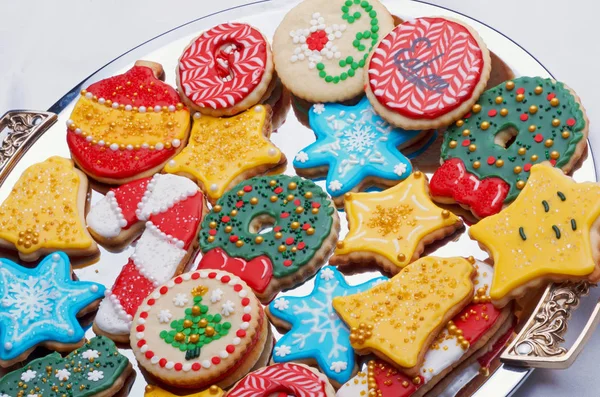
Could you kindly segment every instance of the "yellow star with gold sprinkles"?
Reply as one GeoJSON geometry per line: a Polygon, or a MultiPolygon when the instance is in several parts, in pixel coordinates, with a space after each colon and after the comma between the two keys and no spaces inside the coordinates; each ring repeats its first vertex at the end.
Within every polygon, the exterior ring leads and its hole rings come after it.
{"type": "Polygon", "coordinates": [[[527,184],[514,202],[499,213],[484,219],[469,229],[470,236],[486,248],[493,258],[495,271],[490,292],[491,301],[497,306],[504,306],[512,299],[523,295],[529,287],[536,287],[546,281],[588,278],[592,281],[596,281],[600,275],[596,268],[600,261],[598,247],[592,247],[591,234],[597,235],[599,231],[595,223],[600,215],[600,185],[596,183],[577,183],[560,170],[545,164],[539,164],[532,166],[527,184]]]}
{"type": "Polygon", "coordinates": [[[340,317],[350,328],[350,344],[360,355],[374,352],[380,357],[403,369],[409,375],[417,375],[427,350],[450,319],[472,301],[474,287],[473,280],[477,272],[469,260],[458,257],[446,258],[424,257],[402,269],[396,276],[364,292],[333,299],[333,306],[340,317]]]}
{"type": "Polygon", "coordinates": [[[344,202],[349,226],[349,231],[344,240],[338,243],[330,263],[337,265],[346,265],[365,262],[370,259],[390,273],[395,274],[408,264],[418,259],[426,244],[445,237],[453,233],[463,225],[462,221],[452,213],[435,205],[430,198],[427,179],[421,172],[416,171],[401,183],[382,192],[358,193],[346,193],[344,202]]]}
{"type": "Polygon", "coordinates": [[[152,385],[148,385],[145,389],[144,397],[175,397],[179,396],[184,397],[222,397],[224,394],[223,390],[216,386],[212,386],[204,391],[198,392],[191,394],[186,394],[185,396],[180,394],[174,394],[164,390],[158,386],[152,385]]]}
{"type": "Polygon", "coordinates": [[[225,118],[220,118],[203,115],[199,113],[194,114],[194,120],[189,143],[182,151],[165,165],[165,172],[190,176],[196,180],[213,204],[219,198],[230,188],[241,181],[266,172],[285,164],[286,157],[269,139],[271,129],[270,122],[271,112],[269,108],[262,105],[258,105],[236,116],[225,118]]]}

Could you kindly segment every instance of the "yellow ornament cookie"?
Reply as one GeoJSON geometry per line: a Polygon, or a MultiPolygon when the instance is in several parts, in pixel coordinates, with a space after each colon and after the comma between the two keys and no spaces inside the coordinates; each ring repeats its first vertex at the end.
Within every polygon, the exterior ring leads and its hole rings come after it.
{"type": "Polygon", "coordinates": [[[41,256],[59,250],[63,251],[70,256],[86,256],[98,253],[98,247],[86,229],[84,216],[88,183],[87,177],[80,171],[74,168],[71,160],[55,156],[27,168],[16,183],[8,197],[0,207],[0,247],[16,249],[23,261],[35,261],[41,256]]]}
{"type": "Polygon", "coordinates": [[[597,281],[600,273],[597,269],[600,259],[598,244],[599,226],[596,222],[600,216],[600,185],[596,183],[576,183],[560,170],[545,164],[539,164],[532,166],[527,184],[514,202],[499,213],[484,219],[470,228],[469,233],[471,237],[479,242],[493,257],[495,270],[490,293],[491,301],[497,306],[504,306],[512,299],[523,296],[528,288],[536,287],[547,281],[557,281],[586,279],[597,281]]]}
{"type": "Polygon", "coordinates": [[[393,278],[361,293],[333,299],[333,307],[350,329],[350,343],[357,353],[362,354],[374,353],[378,356],[401,368],[409,375],[417,375],[427,350],[450,319],[471,302],[473,296],[475,269],[467,259],[456,257],[450,258],[424,257],[404,268],[393,278]]]}
{"type": "Polygon", "coordinates": [[[271,131],[270,121],[271,113],[270,108],[262,105],[258,105],[253,108],[233,117],[227,118],[217,118],[196,113],[188,146],[178,155],[167,163],[164,171],[191,177],[196,180],[209,199],[213,204],[230,188],[241,181],[266,172],[284,164],[286,160],[285,156],[268,138],[271,131]]]}
{"type": "Polygon", "coordinates": [[[152,385],[148,385],[145,389],[144,397],[175,397],[179,396],[184,397],[223,397],[224,393],[222,389],[217,386],[211,386],[210,388],[203,391],[190,394],[186,394],[185,396],[168,392],[157,386],[152,385]]]}
{"type": "Polygon", "coordinates": [[[418,170],[398,185],[378,193],[348,193],[345,197],[345,206],[349,227],[349,232],[343,241],[339,242],[330,263],[334,265],[351,265],[365,262],[378,264],[390,273],[395,274],[408,264],[418,259],[427,244],[452,234],[463,225],[462,221],[452,213],[437,206],[431,201],[428,191],[427,178],[418,170]]]}

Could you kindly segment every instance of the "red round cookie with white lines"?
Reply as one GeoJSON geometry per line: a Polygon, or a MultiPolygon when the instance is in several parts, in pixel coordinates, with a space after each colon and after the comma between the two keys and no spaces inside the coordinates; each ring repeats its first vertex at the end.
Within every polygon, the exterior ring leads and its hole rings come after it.
{"type": "Polygon", "coordinates": [[[291,363],[281,363],[268,366],[248,374],[227,392],[226,397],[255,397],[286,396],[291,395],[297,397],[335,397],[335,391],[324,375],[316,370],[303,364],[291,363]]]}
{"type": "Polygon", "coordinates": [[[267,40],[256,28],[244,23],[224,23],[209,29],[193,40],[184,50],[177,67],[177,82],[182,100],[190,107],[202,113],[217,117],[235,115],[263,101],[274,87],[271,83],[273,79],[273,64],[270,46],[267,40]]]}
{"type": "Polygon", "coordinates": [[[372,104],[380,115],[393,124],[406,129],[425,129],[446,126],[464,115],[478,98],[485,88],[491,72],[491,63],[489,51],[479,36],[472,28],[456,20],[438,17],[424,17],[405,22],[399,25],[378,44],[369,61],[366,79],[366,90],[372,104]]]}
{"type": "Polygon", "coordinates": [[[269,325],[262,307],[250,288],[239,278],[228,272],[215,270],[189,272],[176,277],[154,290],[139,308],[133,320],[130,336],[130,344],[140,365],[151,374],[165,383],[180,388],[206,388],[214,384],[224,388],[233,384],[256,365],[267,343],[269,325]]]}

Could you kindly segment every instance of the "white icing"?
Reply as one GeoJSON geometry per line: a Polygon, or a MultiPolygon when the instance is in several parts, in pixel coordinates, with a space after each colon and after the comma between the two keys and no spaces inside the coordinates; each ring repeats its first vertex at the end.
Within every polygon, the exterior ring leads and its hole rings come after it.
{"type": "Polygon", "coordinates": [[[210,299],[212,303],[215,303],[220,301],[223,295],[223,291],[221,289],[217,288],[217,289],[212,291],[210,299]]]}
{"type": "Polygon", "coordinates": [[[103,371],[95,370],[93,370],[87,374],[87,379],[90,381],[98,381],[104,378],[103,371]]]}
{"type": "Polygon", "coordinates": [[[285,345],[280,345],[282,346],[276,346],[275,349],[275,355],[279,357],[284,357],[291,353],[291,350],[289,346],[285,345]]]}
{"type": "Polygon", "coordinates": [[[147,220],[151,214],[158,214],[166,211],[178,202],[194,195],[198,192],[197,186],[189,179],[170,174],[156,174],[148,184],[147,189],[141,201],[138,205],[137,217],[141,220],[147,220]]]}
{"type": "Polygon", "coordinates": [[[325,269],[324,267],[320,273],[321,280],[322,279],[328,281],[332,280],[334,277],[334,273],[331,269],[326,267],[325,269]]]}
{"type": "Polygon", "coordinates": [[[112,296],[109,296],[103,300],[100,305],[94,321],[99,328],[111,334],[128,334],[130,330],[130,321],[123,314],[126,314],[122,309],[118,303],[117,299],[111,299],[112,296]],[[123,313],[119,314],[121,310],[123,313]]]}
{"type": "Polygon", "coordinates": [[[188,302],[189,301],[186,295],[179,293],[181,294],[177,294],[173,299],[173,304],[178,307],[182,307],[186,305],[188,302]]]}
{"type": "Polygon", "coordinates": [[[169,323],[172,317],[172,316],[171,312],[167,309],[163,310],[159,310],[161,311],[157,314],[158,319],[160,323],[169,323]]]}
{"type": "Polygon", "coordinates": [[[89,349],[82,353],[82,357],[89,360],[92,359],[97,359],[99,356],[99,352],[96,350],[89,349]]]}
{"type": "Polygon", "coordinates": [[[227,300],[226,302],[222,304],[221,309],[221,314],[225,317],[227,317],[233,314],[235,310],[235,305],[233,301],[227,300]]]}
{"type": "Polygon", "coordinates": [[[441,343],[439,343],[439,349],[429,349],[425,355],[424,361],[421,367],[420,374],[424,379],[425,384],[435,376],[439,374],[454,363],[459,361],[466,351],[459,345],[455,337],[453,335],[450,339],[446,339],[441,343]]]}
{"type": "Polygon", "coordinates": [[[274,307],[279,310],[283,311],[289,308],[289,301],[284,298],[278,298],[274,303],[274,307]]]}
{"type": "Polygon", "coordinates": [[[60,369],[56,372],[55,376],[58,380],[63,381],[67,381],[70,377],[71,373],[66,369],[60,369]]]}
{"type": "Polygon", "coordinates": [[[123,228],[127,224],[118,205],[113,193],[111,191],[95,205],[91,209],[86,218],[86,221],[89,227],[96,233],[104,237],[109,238],[118,236],[123,228]]]}
{"type": "Polygon", "coordinates": [[[368,396],[368,381],[367,374],[363,372],[359,372],[356,376],[352,378],[347,382],[337,391],[336,396],[339,397],[364,397],[368,396]]]}
{"type": "Polygon", "coordinates": [[[22,373],[20,379],[25,382],[28,382],[32,380],[37,376],[37,372],[36,371],[28,370],[26,372],[22,373]]]}
{"type": "Polygon", "coordinates": [[[334,361],[330,367],[330,370],[334,371],[337,373],[339,373],[346,370],[348,366],[348,363],[344,361],[334,361]]]}

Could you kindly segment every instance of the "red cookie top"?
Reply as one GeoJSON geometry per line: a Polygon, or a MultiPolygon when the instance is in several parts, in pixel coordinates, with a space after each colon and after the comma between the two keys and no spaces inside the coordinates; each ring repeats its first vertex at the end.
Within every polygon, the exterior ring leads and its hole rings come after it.
{"type": "Polygon", "coordinates": [[[391,110],[409,118],[434,119],[450,112],[471,96],[480,79],[484,65],[484,57],[478,42],[468,28],[456,22],[442,18],[419,18],[400,24],[378,44],[370,61],[368,75],[370,87],[378,101],[391,110]]]}

